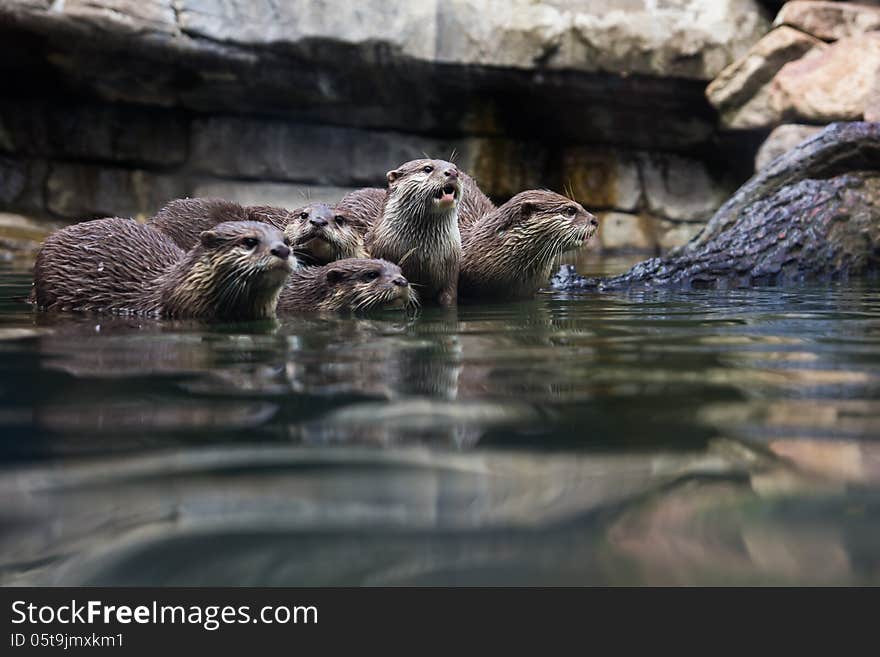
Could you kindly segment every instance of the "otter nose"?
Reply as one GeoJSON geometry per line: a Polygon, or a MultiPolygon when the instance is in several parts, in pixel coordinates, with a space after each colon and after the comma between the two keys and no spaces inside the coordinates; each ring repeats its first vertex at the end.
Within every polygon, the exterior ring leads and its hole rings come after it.
{"type": "Polygon", "coordinates": [[[327,226],[328,222],[326,219],[319,217],[314,217],[309,220],[309,223],[316,227],[321,228],[327,226]]]}
{"type": "Polygon", "coordinates": [[[599,227],[599,222],[597,218],[593,215],[590,219],[590,224],[595,227],[599,227]]]}
{"type": "Polygon", "coordinates": [[[392,282],[395,286],[403,287],[407,287],[408,283],[407,279],[402,276],[398,276],[393,279],[392,282]]]}
{"type": "Polygon", "coordinates": [[[444,171],[444,175],[448,177],[453,179],[457,179],[459,174],[458,173],[457,169],[453,168],[451,168],[444,171]]]}
{"type": "Polygon", "coordinates": [[[270,253],[284,260],[288,258],[291,252],[289,247],[283,244],[277,244],[271,249],[270,253]]]}

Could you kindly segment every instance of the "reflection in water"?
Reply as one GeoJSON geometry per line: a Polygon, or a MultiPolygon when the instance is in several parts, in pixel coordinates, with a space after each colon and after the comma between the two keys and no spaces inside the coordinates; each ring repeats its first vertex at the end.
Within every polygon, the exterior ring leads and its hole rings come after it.
{"type": "Polygon", "coordinates": [[[27,273],[0,271],[0,500],[0,583],[77,584],[531,584],[880,583],[880,305],[875,284],[825,288],[584,296],[546,293],[531,302],[424,310],[417,319],[390,312],[363,317],[293,317],[274,322],[222,325],[35,313],[12,298],[27,293],[27,273]]]}

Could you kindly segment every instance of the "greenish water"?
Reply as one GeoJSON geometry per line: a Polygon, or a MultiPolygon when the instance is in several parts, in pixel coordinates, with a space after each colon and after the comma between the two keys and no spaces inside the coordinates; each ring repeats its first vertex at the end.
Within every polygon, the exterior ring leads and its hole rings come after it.
{"type": "Polygon", "coordinates": [[[0,269],[0,524],[0,583],[185,585],[498,584],[880,584],[880,284],[859,283],[813,288],[588,296],[543,293],[532,302],[425,311],[414,319],[391,313],[359,318],[287,318],[275,323],[210,325],[37,313],[13,298],[28,293],[28,272],[0,269]]]}

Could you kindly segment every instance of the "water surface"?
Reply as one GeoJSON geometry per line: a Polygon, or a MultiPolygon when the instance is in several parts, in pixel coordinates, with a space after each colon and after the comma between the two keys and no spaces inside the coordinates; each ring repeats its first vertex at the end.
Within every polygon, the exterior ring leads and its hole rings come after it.
{"type": "Polygon", "coordinates": [[[530,302],[425,310],[417,319],[390,312],[363,317],[293,317],[274,322],[223,325],[36,313],[18,299],[28,292],[29,274],[20,267],[0,269],[0,584],[274,585],[377,584],[879,584],[880,569],[880,286],[876,282],[800,288],[578,296],[545,291],[530,302]]]}

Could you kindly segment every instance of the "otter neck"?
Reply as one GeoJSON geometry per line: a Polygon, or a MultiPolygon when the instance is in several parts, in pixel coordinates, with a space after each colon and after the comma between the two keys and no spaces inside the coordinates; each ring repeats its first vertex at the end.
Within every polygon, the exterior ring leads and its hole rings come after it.
{"type": "Polygon", "coordinates": [[[376,245],[381,255],[373,257],[385,257],[398,263],[407,275],[415,277],[414,272],[426,268],[413,265],[428,260],[435,262],[458,261],[461,253],[461,237],[458,225],[458,203],[447,211],[437,212],[422,200],[416,202],[411,198],[400,198],[394,195],[389,195],[382,215],[376,227],[376,245]]]}
{"type": "Polygon", "coordinates": [[[222,258],[217,258],[197,247],[192,250],[167,273],[156,281],[156,296],[161,314],[171,317],[196,316],[223,319],[266,319],[274,317],[282,284],[271,281],[272,277],[253,269],[249,270],[234,266],[222,267],[222,258]]]}

